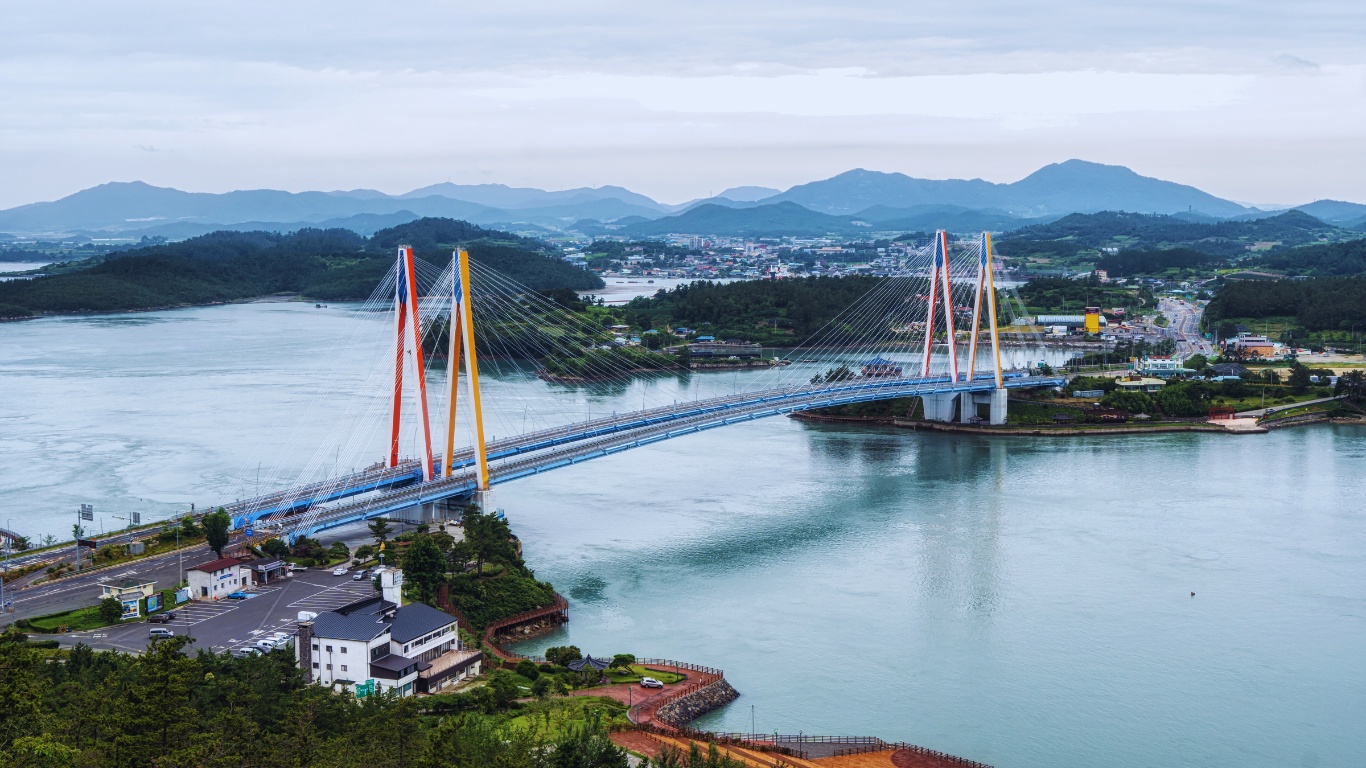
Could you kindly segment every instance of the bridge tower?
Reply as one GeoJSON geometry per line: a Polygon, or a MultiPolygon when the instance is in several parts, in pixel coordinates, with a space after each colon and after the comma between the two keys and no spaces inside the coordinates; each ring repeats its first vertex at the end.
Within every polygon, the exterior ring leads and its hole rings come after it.
{"type": "Polygon", "coordinates": [[[969,382],[975,381],[978,347],[984,310],[986,314],[992,350],[995,389],[981,392],[944,393],[926,395],[923,399],[925,418],[931,420],[968,422],[976,416],[978,405],[988,405],[990,412],[989,423],[996,425],[1005,424],[1007,399],[1003,385],[991,240],[990,232],[981,235],[977,275],[974,288],[972,329],[969,344],[966,378],[959,375],[952,319],[951,286],[948,273],[947,234],[941,231],[936,234],[935,257],[932,274],[924,360],[925,371],[929,368],[936,293],[942,293],[946,317],[946,331],[949,339],[950,377],[955,382],[963,378],[969,382]]]}
{"type": "Polygon", "coordinates": [[[956,348],[956,337],[953,319],[954,314],[951,287],[951,281],[948,252],[947,231],[939,230],[935,236],[934,255],[930,272],[922,369],[921,375],[926,378],[930,375],[937,299],[941,292],[948,350],[950,376],[952,381],[958,381],[960,377],[956,348]]]}
{"type": "Polygon", "coordinates": [[[399,246],[397,255],[398,265],[395,293],[396,325],[394,386],[392,396],[391,437],[387,465],[394,468],[399,462],[399,447],[404,377],[405,369],[411,365],[416,383],[424,451],[422,470],[424,482],[432,479],[433,459],[425,376],[425,371],[419,315],[419,299],[414,268],[413,249],[409,246],[399,246]],[[410,354],[407,349],[410,342],[412,349],[410,354]]]}
{"type": "Polygon", "coordinates": [[[484,428],[472,309],[469,255],[466,250],[460,249],[452,252],[453,268],[453,284],[449,355],[449,372],[445,457],[443,476],[449,477],[453,472],[458,386],[461,364],[464,364],[467,393],[472,411],[476,480],[476,502],[483,508],[491,511],[491,495],[484,428]]]}

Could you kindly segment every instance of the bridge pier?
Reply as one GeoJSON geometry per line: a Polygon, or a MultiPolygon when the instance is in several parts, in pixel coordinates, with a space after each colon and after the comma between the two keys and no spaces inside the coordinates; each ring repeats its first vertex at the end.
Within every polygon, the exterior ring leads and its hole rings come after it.
{"type": "Polygon", "coordinates": [[[974,417],[979,417],[980,406],[987,406],[988,412],[985,421],[992,425],[1005,425],[1007,415],[1007,392],[1004,388],[978,392],[944,393],[923,394],[924,418],[929,421],[970,423],[974,417]]]}

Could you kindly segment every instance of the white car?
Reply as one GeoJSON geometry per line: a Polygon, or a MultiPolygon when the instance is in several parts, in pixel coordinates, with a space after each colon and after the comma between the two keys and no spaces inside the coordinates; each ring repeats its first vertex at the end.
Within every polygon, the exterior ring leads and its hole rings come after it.
{"type": "Polygon", "coordinates": [[[660,681],[651,677],[642,677],[640,681],[641,688],[663,688],[664,684],[660,681]]]}
{"type": "Polygon", "coordinates": [[[277,646],[273,639],[265,638],[256,641],[253,645],[257,648],[264,652],[268,652],[275,649],[277,646]]]}
{"type": "Polygon", "coordinates": [[[346,574],[349,570],[344,566],[339,566],[334,568],[331,575],[338,576],[342,576],[346,574]]]}

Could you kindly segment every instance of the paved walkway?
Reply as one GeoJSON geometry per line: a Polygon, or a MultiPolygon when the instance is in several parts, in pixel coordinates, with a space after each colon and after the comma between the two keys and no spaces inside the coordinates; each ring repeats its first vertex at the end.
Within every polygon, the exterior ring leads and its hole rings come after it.
{"type": "Polygon", "coordinates": [[[1235,416],[1241,418],[1257,418],[1262,416],[1296,408],[1344,399],[1346,396],[1336,396],[1332,397],[1322,398],[1277,406],[1275,406],[1236,413],[1235,416]]]}

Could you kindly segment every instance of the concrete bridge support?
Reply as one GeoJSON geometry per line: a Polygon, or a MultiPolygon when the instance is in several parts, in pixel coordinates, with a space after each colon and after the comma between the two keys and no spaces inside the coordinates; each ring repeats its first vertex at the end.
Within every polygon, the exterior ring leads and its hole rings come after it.
{"type": "Polygon", "coordinates": [[[1005,389],[996,389],[984,392],[962,393],[961,402],[960,422],[965,423],[971,422],[972,418],[980,415],[982,405],[988,406],[987,422],[991,425],[1005,425],[1007,416],[1007,393],[1005,389]]]}
{"type": "Polygon", "coordinates": [[[1007,415],[1007,392],[1004,388],[980,392],[946,393],[927,394],[922,397],[924,405],[924,418],[929,421],[970,423],[973,418],[979,415],[979,406],[988,406],[987,424],[996,425],[1005,425],[1007,415]]]}
{"type": "Polygon", "coordinates": [[[922,400],[924,407],[924,418],[929,421],[952,422],[956,419],[959,409],[960,393],[935,393],[923,395],[922,400]]]}

